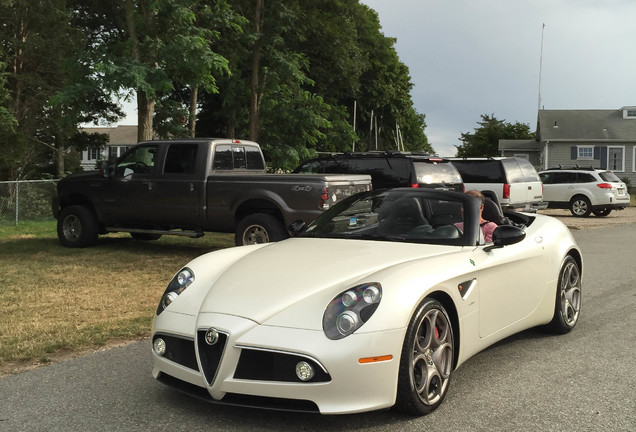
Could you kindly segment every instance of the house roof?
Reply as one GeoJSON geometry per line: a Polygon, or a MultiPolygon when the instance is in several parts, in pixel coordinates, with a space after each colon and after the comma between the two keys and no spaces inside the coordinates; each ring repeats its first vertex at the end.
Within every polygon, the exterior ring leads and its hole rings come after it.
{"type": "Polygon", "coordinates": [[[132,145],[137,144],[137,135],[138,127],[135,125],[120,125],[113,127],[92,127],[80,128],[81,131],[89,133],[100,133],[109,135],[110,140],[108,145],[132,145]]]}
{"type": "Polygon", "coordinates": [[[526,151],[540,151],[544,145],[534,140],[518,140],[504,139],[500,139],[498,143],[498,148],[501,152],[503,150],[526,151]]]}
{"type": "Polygon", "coordinates": [[[571,141],[592,140],[598,141],[615,140],[636,141],[636,118],[623,118],[623,112],[627,107],[615,110],[540,110],[537,129],[537,135],[540,141],[565,140],[571,141]]]}

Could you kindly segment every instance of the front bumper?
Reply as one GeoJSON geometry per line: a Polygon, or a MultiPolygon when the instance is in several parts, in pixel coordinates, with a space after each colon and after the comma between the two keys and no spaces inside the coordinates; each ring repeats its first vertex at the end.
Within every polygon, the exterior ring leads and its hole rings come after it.
{"type": "Polygon", "coordinates": [[[355,334],[340,340],[330,340],[320,331],[261,325],[240,317],[209,313],[201,314],[197,317],[165,311],[154,320],[153,337],[168,336],[167,345],[173,345],[176,340],[186,341],[167,348],[168,355],[160,356],[153,352],[154,359],[153,376],[159,380],[194,395],[214,402],[256,407],[320,412],[324,414],[344,414],[386,408],[395,404],[400,356],[405,328],[381,332],[355,334]],[[306,360],[318,371],[313,379],[304,383],[295,376],[295,366],[299,360],[306,360]],[[203,336],[208,328],[215,328],[223,339],[223,346],[208,349],[203,336]],[[392,356],[389,360],[365,363],[358,362],[362,358],[372,358],[381,356],[392,356]]]}

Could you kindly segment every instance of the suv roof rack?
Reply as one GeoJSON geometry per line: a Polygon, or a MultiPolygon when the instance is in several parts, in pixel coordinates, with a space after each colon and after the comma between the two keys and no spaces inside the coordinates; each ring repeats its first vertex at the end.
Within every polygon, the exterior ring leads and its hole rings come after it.
{"type": "Polygon", "coordinates": [[[582,167],[578,165],[570,166],[570,167],[559,165],[560,166],[556,167],[547,168],[546,171],[553,170],[578,170],[593,171],[597,169],[591,166],[587,167],[582,167]]]}

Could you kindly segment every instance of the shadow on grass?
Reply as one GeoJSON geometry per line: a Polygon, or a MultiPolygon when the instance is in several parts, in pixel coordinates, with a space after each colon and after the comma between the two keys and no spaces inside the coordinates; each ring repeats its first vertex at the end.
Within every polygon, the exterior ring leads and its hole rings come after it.
{"type": "Polygon", "coordinates": [[[209,252],[234,246],[232,235],[216,234],[198,239],[182,238],[172,238],[166,237],[156,241],[142,241],[136,240],[131,237],[119,234],[115,235],[100,236],[94,246],[83,248],[67,248],[62,246],[56,237],[37,237],[19,236],[0,239],[0,256],[32,255],[45,253],[60,257],[68,256],[72,257],[86,255],[106,255],[123,252],[134,255],[144,255],[163,256],[182,255],[186,257],[195,257],[209,252]]]}

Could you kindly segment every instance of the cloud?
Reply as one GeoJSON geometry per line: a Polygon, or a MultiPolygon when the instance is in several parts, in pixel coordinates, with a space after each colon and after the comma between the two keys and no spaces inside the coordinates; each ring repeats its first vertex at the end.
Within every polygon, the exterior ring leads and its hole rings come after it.
{"type": "Polygon", "coordinates": [[[535,130],[539,97],[539,75],[541,58],[541,105],[548,109],[618,109],[626,105],[636,105],[636,86],[631,82],[636,63],[633,45],[636,40],[636,1],[579,0],[575,1],[558,0],[362,0],[377,12],[385,35],[397,38],[396,49],[400,58],[409,68],[414,86],[412,94],[417,111],[426,115],[427,133],[430,142],[440,155],[453,155],[461,133],[474,131],[481,114],[494,114],[500,120],[525,123],[535,130]],[[543,23],[543,53],[541,57],[541,42],[543,23]]]}

